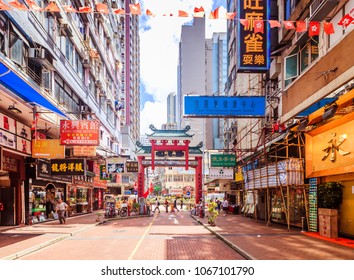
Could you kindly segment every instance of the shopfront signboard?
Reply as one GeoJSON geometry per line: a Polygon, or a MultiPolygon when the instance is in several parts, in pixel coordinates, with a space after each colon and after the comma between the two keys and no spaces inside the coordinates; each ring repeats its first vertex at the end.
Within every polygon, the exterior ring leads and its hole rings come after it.
{"type": "Polygon", "coordinates": [[[51,162],[51,175],[64,176],[86,175],[85,174],[85,168],[86,164],[85,163],[85,159],[52,159],[51,162]]]}
{"type": "Polygon", "coordinates": [[[211,167],[235,167],[236,165],[236,155],[234,154],[211,154],[210,157],[211,163],[211,167]]]}
{"type": "Polygon", "coordinates": [[[126,164],[126,172],[137,173],[138,171],[138,162],[136,161],[127,161],[126,164]]]}
{"type": "Polygon", "coordinates": [[[37,160],[36,169],[36,179],[41,180],[51,181],[55,181],[67,183],[71,183],[72,181],[72,177],[70,176],[60,176],[52,175],[51,168],[51,164],[50,160],[40,159],[37,160]]]}
{"type": "Polygon", "coordinates": [[[60,159],[64,159],[65,157],[65,147],[64,145],[60,145],[60,140],[58,139],[34,139],[32,142],[32,157],[35,158],[60,159]]]}
{"type": "Polygon", "coordinates": [[[61,145],[83,146],[98,146],[100,137],[99,138],[100,132],[99,134],[100,122],[97,120],[60,120],[60,140],[61,145]]]}

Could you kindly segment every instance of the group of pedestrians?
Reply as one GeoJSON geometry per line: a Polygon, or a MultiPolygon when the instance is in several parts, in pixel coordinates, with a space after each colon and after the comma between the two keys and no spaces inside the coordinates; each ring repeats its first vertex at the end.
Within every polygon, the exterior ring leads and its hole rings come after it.
{"type": "MultiPolygon", "coordinates": [[[[170,209],[171,214],[173,212],[179,211],[178,212],[183,209],[183,199],[180,200],[180,210],[178,209],[177,204],[177,199],[174,199],[173,204],[172,206],[171,204],[171,211],[170,209]]],[[[160,203],[158,199],[156,199],[156,206],[155,204],[154,214],[157,210],[159,214],[160,212],[160,203]]],[[[166,198],[164,204],[166,213],[168,213],[169,212],[169,208],[170,204],[168,200],[166,198]]]]}

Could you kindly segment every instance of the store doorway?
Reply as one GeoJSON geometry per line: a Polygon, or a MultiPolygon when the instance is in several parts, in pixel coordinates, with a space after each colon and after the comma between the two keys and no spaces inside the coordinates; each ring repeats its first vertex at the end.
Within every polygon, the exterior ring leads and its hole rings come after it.
{"type": "Polygon", "coordinates": [[[15,207],[14,209],[15,203],[15,199],[14,201],[15,195],[15,188],[13,187],[0,187],[0,202],[1,202],[3,206],[2,207],[3,210],[0,211],[0,226],[11,226],[15,225],[15,207]]]}

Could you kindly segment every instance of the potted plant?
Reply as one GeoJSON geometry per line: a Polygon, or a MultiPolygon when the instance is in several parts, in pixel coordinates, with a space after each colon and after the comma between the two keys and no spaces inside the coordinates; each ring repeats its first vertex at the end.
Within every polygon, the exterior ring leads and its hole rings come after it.
{"type": "Polygon", "coordinates": [[[318,186],[317,195],[318,193],[318,213],[319,219],[320,235],[332,238],[338,238],[338,211],[342,202],[343,196],[343,188],[345,187],[338,182],[327,182],[318,186]]]}

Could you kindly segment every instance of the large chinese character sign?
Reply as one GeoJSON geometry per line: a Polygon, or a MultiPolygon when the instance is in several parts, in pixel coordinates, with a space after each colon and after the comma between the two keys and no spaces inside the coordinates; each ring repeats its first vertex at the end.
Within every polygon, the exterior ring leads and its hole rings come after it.
{"type": "Polygon", "coordinates": [[[267,22],[269,18],[269,0],[238,0],[238,8],[239,18],[244,20],[238,21],[237,34],[238,39],[237,54],[237,72],[250,72],[254,73],[267,71],[269,69],[270,59],[270,49],[269,26],[267,22]]]}

